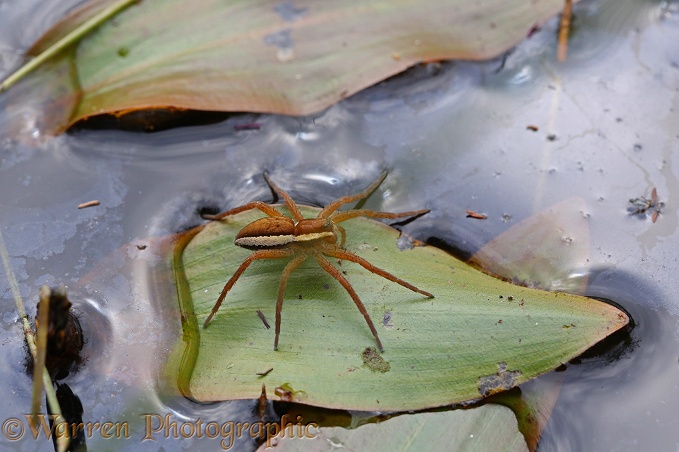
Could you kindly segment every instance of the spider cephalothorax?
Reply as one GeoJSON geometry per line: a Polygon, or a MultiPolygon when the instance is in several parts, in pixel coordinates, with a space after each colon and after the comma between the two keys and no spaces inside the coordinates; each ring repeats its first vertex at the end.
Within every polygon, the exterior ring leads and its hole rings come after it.
{"type": "Polygon", "coordinates": [[[225,285],[211,312],[203,324],[206,327],[223,302],[227,294],[241,275],[254,260],[262,259],[293,258],[283,270],[277,297],[274,350],[277,350],[280,332],[282,305],[288,278],[293,271],[309,257],[313,257],[321,267],[340,283],[349,294],[364,317],[381,352],[383,348],[376,329],[365,307],[349,282],[342,274],[326,257],[355,262],[371,272],[428,297],[432,295],[385,271],[372,265],[365,259],[343,249],[346,238],[345,230],[338,223],[360,216],[372,218],[394,219],[425,214],[429,210],[422,210],[399,213],[378,212],[370,210],[358,209],[337,212],[338,208],[344,204],[356,201],[366,197],[376,189],[386,176],[386,171],[371,185],[360,193],[335,200],[320,211],[316,218],[304,218],[298,207],[289,195],[272,182],[267,173],[263,174],[265,179],[273,191],[281,197],[291,214],[292,218],[285,216],[274,207],[258,200],[214,216],[203,216],[207,219],[217,220],[252,209],[259,209],[268,216],[254,221],[240,230],[236,236],[234,244],[255,251],[245,259],[225,285]]]}

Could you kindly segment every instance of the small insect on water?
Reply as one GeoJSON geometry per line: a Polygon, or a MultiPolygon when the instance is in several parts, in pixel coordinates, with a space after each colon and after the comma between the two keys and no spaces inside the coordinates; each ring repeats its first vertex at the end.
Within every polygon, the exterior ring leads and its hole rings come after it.
{"type": "Polygon", "coordinates": [[[656,222],[666,203],[660,201],[655,187],[653,187],[651,195],[651,199],[648,199],[643,196],[636,198],[629,199],[630,206],[627,210],[630,215],[641,215],[645,218],[648,213],[651,213],[651,218],[653,223],[657,223],[656,222]]]}
{"type": "Polygon", "coordinates": [[[203,324],[204,329],[219,309],[227,294],[242,274],[253,261],[260,259],[293,258],[283,270],[277,297],[275,328],[274,350],[278,349],[281,321],[281,313],[286,285],[290,274],[308,258],[313,257],[321,267],[344,287],[365,319],[382,353],[383,348],[376,329],[365,307],[350,283],[342,274],[326,257],[350,261],[360,265],[367,270],[420,294],[433,298],[432,294],[422,290],[382,269],[376,267],[363,258],[345,250],[346,232],[338,223],[361,216],[370,218],[391,219],[420,216],[430,211],[422,210],[399,213],[382,212],[360,209],[337,211],[342,205],[366,198],[379,186],[386,176],[385,171],[374,183],[358,194],[342,197],[332,202],[320,211],[316,218],[304,218],[299,208],[289,195],[281,189],[264,172],[264,178],[274,192],[282,198],[292,217],[285,216],[274,207],[263,202],[255,201],[216,215],[204,215],[204,219],[219,220],[248,210],[259,209],[268,216],[254,221],[240,230],[235,237],[234,244],[255,251],[245,259],[225,285],[211,312],[203,324]]]}

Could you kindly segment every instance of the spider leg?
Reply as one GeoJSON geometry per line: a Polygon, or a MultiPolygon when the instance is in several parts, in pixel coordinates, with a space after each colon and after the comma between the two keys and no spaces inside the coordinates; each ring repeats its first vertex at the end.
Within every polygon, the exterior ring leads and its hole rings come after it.
{"type": "Polygon", "coordinates": [[[281,258],[288,257],[294,254],[296,250],[290,249],[270,249],[266,250],[260,250],[253,253],[244,260],[233,275],[225,285],[220,295],[211,312],[203,324],[203,328],[206,328],[208,324],[214,315],[219,309],[228,292],[233,286],[241,275],[254,260],[263,259],[281,258]]]}
{"type": "Polygon", "coordinates": [[[289,195],[274,183],[269,177],[268,172],[264,172],[264,178],[271,188],[274,191],[283,199],[285,204],[296,221],[304,220],[304,217],[299,209],[296,204],[289,195]]]}
{"type": "Polygon", "coordinates": [[[278,292],[276,308],[276,317],[274,351],[278,350],[278,345],[281,326],[281,316],[284,294],[287,283],[287,280],[291,273],[302,263],[306,260],[307,256],[306,254],[301,254],[296,257],[286,265],[283,271],[278,292]]]}
{"type": "Polygon", "coordinates": [[[371,218],[378,218],[393,219],[414,216],[421,216],[431,211],[427,209],[421,210],[398,213],[382,212],[361,209],[357,210],[352,209],[352,210],[343,211],[331,217],[332,223],[337,223],[361,216],[371,218]]]}
{"type": "Polygon", "coordinates": [[[401,279],[373,265],[366,260],[352,253],[335,247],[336,248],[329,248],[322,251],[325,255],[338,258],[344,260],[348,260],[357,263],[369,271],[387,279],[411,290],[433,299],[434,295],[428,292],[424,291],[401,279]]]}
{"type": "Polygon", "coordinates": [[[387,176],[387,172],[384,171],[377,180],[363,191],[354,195],[345,196],[338,199],[332,202],[322,209],[316,218],[328,218],[329,215],[340,207],[344,204],[359,200],[366,197],[372,193],[382,182],[387,176]]]}
{"type": "Polygon", "coordinates": [[[280,212],[270,205],[260,201],[254,201],[249,203],[221,213],[216,215],[202,215],[202,218],[209,220],[220,220],[228,216],[234,215],[248,210],[257,209],[261,210],[264,213],[271,217],[284,216],[280,212]]]}
{"type": "Polygon", "coordinates": [[[326,258],[319,254],[315,254],[314,256],[321,267],[338,281],[345,289],[349,294],[364,317],[377,343],[379,349],[383,354],[384,350],[375,327],[365,307],[349,282],[339,271],[336,267],[331,264],[326,258]]]}
{"type": "Polygon", "coordinates": [[[345,243],[346,239],[346,232],[344,228],[338,225],[335,225],[335,226],[340,234],[341,237],[340,242],[340,248],[344,248],[345,243]]]}

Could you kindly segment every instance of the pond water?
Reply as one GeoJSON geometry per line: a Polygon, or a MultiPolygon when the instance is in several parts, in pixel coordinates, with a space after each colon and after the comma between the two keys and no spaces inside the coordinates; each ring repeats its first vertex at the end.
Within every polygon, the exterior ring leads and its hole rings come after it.
{"type": "MultiPolygon", "coordinates": [[[[573,196],[581,200],[589,232],[575,240],[589,240],[587,295],[611,300],[629,312],[635,324],[628,336],[596,349],[559,372],[538,379],[561,389],[540,443],[541,450],[676,450],[679,446],[679,298],[676,293],[679,241],[677,197],[679,182],[679,1],[585,0],[576,5],[576,28],[565,64],[555,62],[555,19],[504,57],[485,62],[454,62],[416,67],[313,116],[298,118],[269,115],[241,115],[210,125],[179,128],[148,134],[111,130],[81,130],[54,138],[40,137],[26,116],[25,136],[0,136],[0,226],[11,265],[30,315],[34,315],[39,285],[66,285],[87,337],[81,369],[64,379],[83,402],[86,420],[130,421],[132,439],[114,441],[91,438],[91,448],[150,450],[217,446],[213,439],[169,439],[161,432],[152,440],[143,441],[144,413],[166,414],[178,422],[199,418],[217,422],[257,420],[255,401],[240,401],[201,405],[182,398],[157,377],[181,326],[176,307],[159,300],[150,281],[157,257],[136,247],[200,223],[199,209],[223,210],[256,199],[271,200],[261,174],[268,169],[298,202],[320,205],[372,182],[384,167],[390,171],[379,198],[368,201],[371,208],[395,212],[428,207],[432,212],[403,227],[408,234],[467,256],[523,219],[573,196]],[[649,215],[628,215],[629,198],[650,197],[654,186],[665,207],[655,223],[649,215]],[[488,214],[485,222],[466,218],[466,209],[488,214]],[[76,205],[96,198],[102,205],[79,210],[76,205]],[[258,130],[238,130],[237,124],[260,123],[258,130]]],[[[8,276],[0,271],[1,372],[4,389],[0,420],[23,416],[30,408],[31,378],[26,374],[24,341],[8,276]]],[[[77,1],[0,2],[0,76],[19,65],[22,52],[77,1]]],[[[11,441],[0,437],[0,447],[36,451],[34,440],[11,441]]],[[[236,441],[233,449],[252,450],[258,446],[247,437],[236,441]]],[[[39,450],[52,450],[51,442],[40,440],[39,450]]]]}

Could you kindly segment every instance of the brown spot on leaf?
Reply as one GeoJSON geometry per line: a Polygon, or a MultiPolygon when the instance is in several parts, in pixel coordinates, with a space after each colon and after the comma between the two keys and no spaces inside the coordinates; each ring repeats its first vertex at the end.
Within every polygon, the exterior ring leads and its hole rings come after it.
{"type": "Polygon", "coordinates": [[[517,385],[516,379],[523,374],[518,370],[507,370],[507,364],[504,362],[498,362],[498,371],[496,374],[480,377],[478,380],[478,388],[481,395],[485,397],[510,389],[517,385]]]}
{"type": "Polygon", "coordinates": [[[385,373],[390,370],[390,365],[379,353],[375,347],[368,347],[363,351],[362,356],[363,361],[364,365],[368,367],[371,371],[376,372],[380,372],[385,373]]]}

